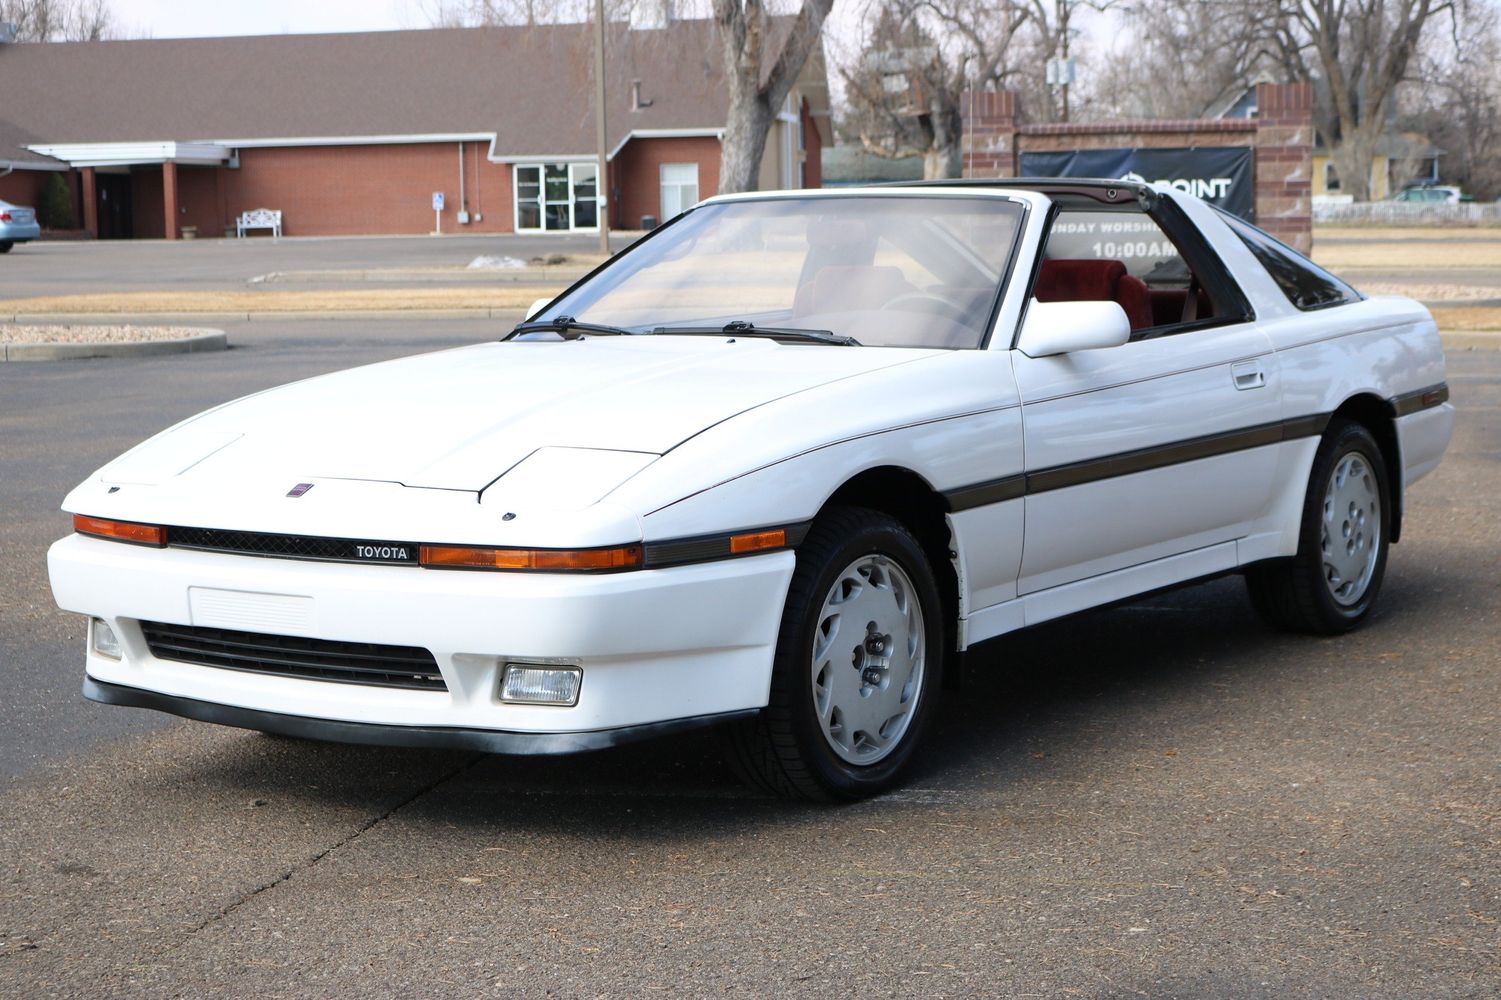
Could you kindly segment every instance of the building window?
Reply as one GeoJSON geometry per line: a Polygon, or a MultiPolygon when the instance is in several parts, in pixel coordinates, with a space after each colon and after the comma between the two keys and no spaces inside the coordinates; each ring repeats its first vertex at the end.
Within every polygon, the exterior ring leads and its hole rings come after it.
{"type": "Polygon", "coordinates": [[[1341,186],[1337,171],[1333,162],[1329,162],[1325,164],[1324,173],[1324,186],[1326,192],[1332,192],[1339,191],[1341,186]]]}
{"type": "Polygon", "coordinates": [[[552,163],[548,164],[518,164],[515,168],[515,228],[517,232],[563,232],[598,229],[598,169],[595,163],[552,163]]]}
{"type": "Polygon", "coordinates": [[[698,165],[694,163],[664,163],[660,167],[661,201],[661,218],[663,222],[675,217],[694,205],[699,200],[698,185],[698,165]]]}

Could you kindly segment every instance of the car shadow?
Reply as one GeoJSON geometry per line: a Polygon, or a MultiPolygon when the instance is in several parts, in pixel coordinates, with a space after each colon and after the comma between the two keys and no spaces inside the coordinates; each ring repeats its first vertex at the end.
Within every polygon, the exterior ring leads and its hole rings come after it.
{"type": "Polygon", "coordinates": [[[1035,761],[1049,757],[1069,758],[1088,746],[1096,757],[1148,717],[1165,714],[1188,720],[1228,690],[1253,701],[1295,685],[1310,656],[1332,643],[1379,649],[1385,634],[1417,627],[1435,602],[1439,574],[1408,568],[1400,579],[1389,580],[1382,612],[1357,633],[1335,639],[1285,635],[1265,628],[1254,615],[1237,576],[1046,624],[984,644],[969,656],[961,687],[946,692],[925,744],[902,787],[867,802],[838,806],[783,801],[742,785],[731,775],[713,732],[700,732],[584,754],[559,757],[511,757],[318,743],[249,733],[226,736],[223,752],[191,763],[194,780],[232,786],[247,797],[269,787],[313,806],[360,800],[370,783],[349,778],[382,769],[423,786],[398,807],[414,821],[498,834],[508,830],[565,831],[645,840],[763,824],[823,823],[831,810],[883,810],[994,795],[1003,803],[1007,790],[1036,780],[1035,761]]]}

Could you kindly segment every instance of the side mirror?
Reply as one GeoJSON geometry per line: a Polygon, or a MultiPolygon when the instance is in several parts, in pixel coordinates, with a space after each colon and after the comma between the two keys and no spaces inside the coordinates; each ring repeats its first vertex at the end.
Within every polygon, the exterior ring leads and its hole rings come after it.
{"type": "Polygon", "coordinates": [[[544,297],[535,300],[526,311],[523,321],[530,320],[543,310],[553,299],[544,297]]]}
{"type": "Polygon", "coordinates": [[[1115,347],[1128,343],[1131,333],[1129,319],[1121,306],[1113,301],[1040,302],[1034,299],[1030,302],[1017,348],[1029,357],[1038,358],[1086,350],[1115,347]]]}

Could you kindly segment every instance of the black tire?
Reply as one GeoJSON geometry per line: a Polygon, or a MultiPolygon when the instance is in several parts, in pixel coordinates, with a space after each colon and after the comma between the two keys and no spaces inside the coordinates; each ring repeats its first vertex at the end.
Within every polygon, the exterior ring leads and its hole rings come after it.
{"type": "Polygon", "coordinates": [[[12,241],[0,241],[0,254],[8,253],[13,248],[14,244],[12,241]]]}
{"type": "Polygon", "coordinates": [[[1290,558],[1271,561],[1248,568],[1245,575],[1252,605],[1266,624],[1288,631],[1321,635],[1338,635],[1358,626],[1369,614],[1379,593],[1387,559],[1391,505],[1386,465],[1377,442],[1363,424],[1337,419],[1329,425],[1314,458],[1302,512],[1298,553],[1290,558]],[[1332,474],[1346,456],[1358,454],[1368,468],[1368,475],[1379,502],[1378,532],[1375,561],[1364,589],[1349,604],[1336,599],[1328,581],[1323,551],[1325,498],[1332,474]]]}
{"type": "MultiPolygon", "coordinates": [[[[932,716],[941,687],[945,640],[942,606],[931,566],[920,544],[900,522],[885,514],[864,508],[838,507],[822,513],[797,551],[797,565],[789,589],[774,660],[768,707],[755,718],[723,729],[725,751],[735,771],[746,783],[783,797],[824,801],[855,800],[879,793],[894,784],[916,749],[932,716]],[[841,575],[857,561],[869,555],[883,556],[901,568],[915,594],[922,627],[922,669],[906,727],[880,760],[869,764],[853,764],[837,754],[816,714],[813,651],[819,614],[841,575]]],[[[860,670],[853,662],[847,669],[860,670]]]]}

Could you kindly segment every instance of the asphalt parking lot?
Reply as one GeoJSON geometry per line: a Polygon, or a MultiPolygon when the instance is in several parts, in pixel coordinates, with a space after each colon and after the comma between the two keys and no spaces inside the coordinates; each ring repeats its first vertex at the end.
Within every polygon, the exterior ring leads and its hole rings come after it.
{"type": "Polygon", "coordinates": [[[231,352],[0,367],[0,657],[7,682],[0,714],[0,996],[636,996],[654,993],[823,996],[1496,997],[1501,985],[1501,351],[1451,353],[1450,382],[1461,419],[1444,466],[1412,491],[1403,542],[1394,549],[1378,614],[1365,630],[1336,640],[1295,638],[1264,631],[1232,578],[1054,624],[991,645],[965,688],[949,697],[921,764],[904,790],[856,806],[811,808],[758,797],[724,775],[712,739],[698,736],[572,758],[526,759],[302,743],[80,701],[82,622],[54,609],[45,583],[44,548],[68,529],[56,503],[86,472],[151,432],[216,401],[324,370],[497,336],[502,325],[481,320],[264,322],[231,329],[231,352]]]}

